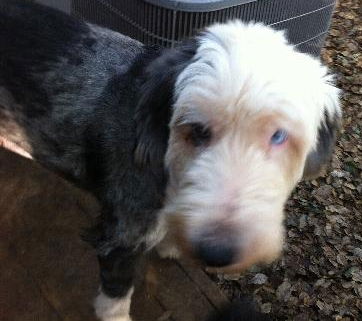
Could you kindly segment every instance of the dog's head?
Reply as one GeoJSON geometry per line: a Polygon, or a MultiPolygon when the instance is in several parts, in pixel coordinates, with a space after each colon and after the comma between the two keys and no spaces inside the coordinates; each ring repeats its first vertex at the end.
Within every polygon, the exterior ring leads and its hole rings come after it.
{"type": "Polygon", "coordinates": [[[298,52],[286,40],[283,33],[259,24],[243,24],[238,21],[225,24],[217,24],[209,28],[192,43],[170,51],[156,59],[149,67],[149,82],[143,93],[143,105],[139,106],[143,120],[139,133],[140,146],[136,152],[138,159],[156,161],[166,150],[165,163],[169,175],[168,192],[164,212],[170,223],[170,227],[181,247],[209,266],[241,269],[257,262],[269,262],[281,252],[283,237],[283,210],[286,200],[297,183],[304,177],[316,175],[331,153],[340,117],[337,89],[331,84],[332,80],[324,66],[315,58],[298,52]]]}

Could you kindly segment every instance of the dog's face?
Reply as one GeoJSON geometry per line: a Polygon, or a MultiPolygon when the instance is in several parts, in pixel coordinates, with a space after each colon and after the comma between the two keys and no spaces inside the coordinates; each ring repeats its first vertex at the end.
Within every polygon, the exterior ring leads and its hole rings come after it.
{"type": "Polygon", "coordinates": [[[283,238],[283,207],[292,190],[302,177],[316,173],[333,146],[335,129],[340,112],[338,104],[338,90],[329,84],[331,79],[326,74],[326,69],[314,58],[297,52],[287,43],[282,33],[260,25],[245,25],[235,22],[224,25],[215,25],[200,37],[194,56],[176,77],[174,88],[174,99],[166,157],[166,167],[169,173],[168,194],[164,212],[168,219],[170,228],[181,248],[207,265],[228,270],[241,269],[257,262],[269,262],[281,252],[283,238]]]}

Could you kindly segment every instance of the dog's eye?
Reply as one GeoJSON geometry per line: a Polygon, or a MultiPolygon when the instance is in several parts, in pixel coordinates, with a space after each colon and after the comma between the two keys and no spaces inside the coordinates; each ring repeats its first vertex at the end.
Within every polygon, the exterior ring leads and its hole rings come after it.
{"type": "Polygon", "coordinates": [[[211,138],[211,133],[210,129],[199,123],[192,123],[194,124],[190,124],[190,130],[189,137],[193,145],[197,147],[200,146],[208,144],[211,138]]]}
{"type": "Polygon", "coordinates": [[[272,136],[270,140],[270,143],[273,145],[280,145],[284,143],[288,138],[288,134],[286,130],[280,129],[278,129],[272,136]]]}

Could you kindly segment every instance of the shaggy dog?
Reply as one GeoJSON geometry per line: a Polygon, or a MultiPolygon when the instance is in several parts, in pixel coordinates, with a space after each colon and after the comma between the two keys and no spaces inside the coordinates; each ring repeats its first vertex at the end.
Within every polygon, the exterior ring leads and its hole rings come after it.
{"type": "Polygon", "coordinates": [[[283,207],[292,190],[301,179],[316,174],[331,152],[340,116],[338,93],[326,68],[315,58],[299,52],[287,42],[283,33],[260,24],[244,24],[238,21],[213,25],[198,36],[173,49],[146,46],[121,34],[77,20],[56,10],[20,1],[0,0],[0,136],[16,145],[33,159],[94,194],[103,207],[98,224],[88,232],[86,238],[96,249],[100,267],[101,291],[95,303],[96,314],[103,321],[130,321],[129,312],[135,272],[141,257],[158,243],[161,255],[176,257],[182,252],[207,266],[228,271],[244,269],[257,262],[269,262],[279,256],[283,241],[283,207]]]}

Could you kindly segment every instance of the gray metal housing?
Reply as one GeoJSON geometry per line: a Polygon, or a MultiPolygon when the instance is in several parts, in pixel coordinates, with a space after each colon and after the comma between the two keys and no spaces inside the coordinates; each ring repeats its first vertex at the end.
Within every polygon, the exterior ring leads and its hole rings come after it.
{"type": "Polygon", "coordinates": [[[144,1],[160,7],[167,8],[173,10],[185,11],[194,12],[208,12],[227,8],[255,1],[256,0],[185,0],[181,1],[177,0],[144,0],[144,1]]]}
{"type": "MultiPolygon", "coordinates": [[[[263,22],[278,29],[286,30],[288,39],[297,46],[300,51],[318,56],[329,27],[336,0],[182,0],[75,0],[57,0],[59,8],[59,2],[71,2],[71,13],[88,21],[102,25],[126,34],[147,44],[157,44],[168,47],[173,47],[183,39],[194,35],[197,31],[214,22],[225,22],[231,19],[240,19],[244,21],[252,21],[263,22]]],[[[54,0],[41,0],[41,2],[54,2],[54,0]]]]}

